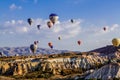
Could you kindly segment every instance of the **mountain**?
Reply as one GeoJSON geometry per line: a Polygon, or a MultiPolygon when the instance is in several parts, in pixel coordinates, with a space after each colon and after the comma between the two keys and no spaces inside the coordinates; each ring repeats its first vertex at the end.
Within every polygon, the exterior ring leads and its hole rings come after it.
{"type": "Polygon", "coordinates": [[[99,56],[105,56],[109,58],[115,58],[117,55],[119,58],[120,52],[120,45],[119,47],[115,47],[111,45],[107,45],[107,46],[96,49],[89,51],[89,53],[92,52],[96,53],[94,54],[99,54],[99,56]]]}
{"type": "MultiPolygon", "coordinates": [[[[2,52],[4,56],[9,56],[22,55],[32,55],[32,54],[29,47],[0,47],[0,52],[2,52]]],[[[70,52],[67,50],[58,50],[45,48],[38,48],[36,52],[36,54],[55,54],[58,53],[56,54],[61,53],[70,52]]]]}
{"type": "MultiPolygon", "coordinates": [[[[106,55],[115,53],[117,50],[117,48],[111,45],[107,45],[107,46],[96,49],[89,51],[90,52],[95,52],[100,53],[105,55],[106,53],[106,55]]],[[[118,48],[120,48],[119,46],[118,48]]]]}

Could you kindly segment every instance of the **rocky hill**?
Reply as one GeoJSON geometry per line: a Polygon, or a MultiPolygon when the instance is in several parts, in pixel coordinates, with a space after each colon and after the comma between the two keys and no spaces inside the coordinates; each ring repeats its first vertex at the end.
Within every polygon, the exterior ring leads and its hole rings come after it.
{"type": "Polygon", "coordinates": [[[107,47],[100,48],[92,51],[86,52],[65,52],[61,54],[51,54],[32,56],[19,56],[1,57],[0,60],[0,74],[3,76],[11,77],[11,78],[16,80],[33,79],[37,79],[55,80],[66,80],[73,79],[71,80],[88,79],[101,79],[105,80],[112,79],[119,79],[120,77],[120,51],[112,46],[105,46],[107,47]]]}
{"type": "Polygon", "coordinates": [[[106,80],[111,79],[120,78],[120,64],[118,63],[112,63],[107,65],[106,65],[95,71],[86,77],[85,79],[99,79],[106,80]]]}

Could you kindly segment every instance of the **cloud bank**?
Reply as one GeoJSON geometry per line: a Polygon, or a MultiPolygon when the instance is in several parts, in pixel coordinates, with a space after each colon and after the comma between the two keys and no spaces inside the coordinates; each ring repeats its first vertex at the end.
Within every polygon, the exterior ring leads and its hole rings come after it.
{"type": "MultiPolygon", "coordinates": [[[[74,23],[71,23],[70,20],[64,21],[59,21],[59,23],[55,24],[52,28],[48,28],[47,23],[48,20],[44,20],[39,18],[35,19],[33,19],[33,22],[31,26],[29,25],[27,21],[21,20],[14,20],[6,21],[2,24],[0,24],[0,32],[1,38],[8,40],[4,37],[10,36],[14,38],[9,38],[10,41],[15,40],[14,44],[20,45],[21,43],[21,46],[25,45],[29,45],[31,43],[35,40],[39,40],[40,42],[40,47],[47,47],[48,49],[47,43],[52,41],[56,49],[61,49],[76,50],[80,50],[84,51],[89,50],[96,48],[102,47],[107,45],[111,45],[111,39],[115,37],[120,37],[119,34],[120,28],[119,24],[114,24],[110,26],[109,25],[99,26],[90,26],[85,27],[81,25],[86,23],[84,22],[83,24],[83,20],[79,19],[75,19],[74,23]],[[81,45],[79,46],[78,47],[77,40],[81,40],[81,45]],[[58,39],[59,35],[62,38],[60,42],[58,39]],[[40,27],[40,31],[38,28],[37,30],[37,25],[41,25],[40,27]],[[106,27],[106,31],[103,30],[103,27],[106,27]]],[[[2,42],[4,42],[3,40],[2,42]]]]}
{"type": "Polygon", "coordinates": [[[22,6],[17,6],[17,5],[13,3],[13,5],[12,3],[9,7],[10,10],[21,10],[22,8],[22,6]]]}

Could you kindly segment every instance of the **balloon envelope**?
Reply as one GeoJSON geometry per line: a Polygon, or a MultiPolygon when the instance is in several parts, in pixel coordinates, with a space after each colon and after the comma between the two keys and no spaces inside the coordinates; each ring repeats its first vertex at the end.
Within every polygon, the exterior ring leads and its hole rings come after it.
{"type": "Polygon", "coordinates": [[[53,25],[54,24],[50,21],[49,22],[48,20],[47,25],[50,29],[53,25]]]}
{"type": "Polygon", "coordinates": [[[103,30],[106,31],[106,27],[104,27],[103,30]]]}
{"type": "Polygon", "coordinates": [[[37,45],[33,44],[30,45],[30,49],[34,55],[34,53],[35,53],[37,49],[37,45]]]}
{"type": "Polygon", "coordinates": [[[58,40],[61,40],[61,37],[58,37],[58,40]]]}
{"type": "Polygon", "coordinates": [[[120,39],[118,38],[114,38],[112,41],[113,46],[118,47],[120,44],[120,39]]]}
{"type": "Polygon", "coordinates": [[[50,48],[53,48],[53,46],[51,42],[49,42],[48,45],[50,48]]]}
{"type": "Polygon", "coordinates": [[[41,25],[37,25],[37,28],[40,30],[41,25]]]}
{"type": "Polygon", "coordinates": [[[75,22],[73,21],[75,20],[71,19],[71,23],[75,22]]]}
{"type": "Polygon", "coordinates": [[[52,12],[49,16],[50,21],[54,24],[58,21],[59,18],[57,14],[53,13],[52,12]]]}
{"type": "Polygon", "coordinates": [[[50,46],[51,49],[53,49],[53,46],[50,46]]]}
{"type": "Polygon", "coordinates": [[[82,44],[81,43],[81,41],[77,41],[78,45],[82,44]]]}
{"type": "Polygon", "coordinates": [[[48,45],[51,46],[52,44],[53,43],[49,42],[48,45]]]}
{"type": "Polygon", "coordinates": [[[32,25],[33,20],[30,18],[28,18],[28,21],[29,25],[32,25]]]}
{"type": "Polygon", "coordinates": [[[35,43],[30,45],[30,49],[34,55],[34,53],[35,53],[37,49],[37,45],[39,42],[40,41],[35,41],[33,42],[35,43]]]}

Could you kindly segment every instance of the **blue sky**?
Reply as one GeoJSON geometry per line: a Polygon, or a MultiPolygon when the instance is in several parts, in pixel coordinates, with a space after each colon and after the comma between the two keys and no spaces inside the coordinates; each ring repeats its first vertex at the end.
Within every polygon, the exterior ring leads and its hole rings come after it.
{"type": "Polygon", "coordinates": [[[11,46],[9,47],[24,46],[28,46],[33,43],[34,39],[39,41],[39,45],[37,46],[44,48],[49,48],[47,44],[48,42],[52,42],[54,46],[55,49],[64,49],[71,50],[86,51],[94,49],[108,45],[111,45],[111,40],[115,37],[119,38],[120,30],[120,9],[119,11],[120,5],[120,0],[1,0],[0,3],[0,31],[0,47],[11,46]],[[58,14],[59,18],[59,23],[55,24],[50,30],[47,26],[46,23],[49,19],[49,14],[52,14],[50,13],[54,13],[58,14]],[[28,18],[32,18],[34,21],[33,25],[31,26],[28,25],[27,20],[28,18]],[[37,30],[37,27],[36,29],[37,24],[41,24],[41,30],[37,30]],[[78,40],[81,40],[81,44],[80,47],[77,43],[78,40]],[[70,19],[74,19],[75,23],[71,24],[70,19]],[[56,38],[59,36],[63,37],[60,41],[56,38]],[[103,31],[103,27],[105,27],[108,29],[105,31],[103,31]]]}

